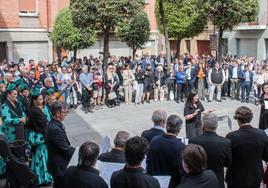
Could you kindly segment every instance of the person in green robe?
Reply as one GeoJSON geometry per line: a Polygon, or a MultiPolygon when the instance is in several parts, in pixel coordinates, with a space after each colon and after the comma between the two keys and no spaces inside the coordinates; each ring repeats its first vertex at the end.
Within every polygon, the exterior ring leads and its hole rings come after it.
{"type": "MultiPolygon", "coordinates": [[[[3,99],[6,92],[6,85],[4,81],[5,80],[0,80],[0,106],[2,105],[3,99]]],[[[4,173],[5,175],[6,169],[6,165],[2,157],[0,155],[0,175],[1,177],[4,173]]],[[[2,129],[2,115],[0,115],[0,130],[0,134],[3,134],[2,129]]],[[[1,108],[0,110],[0,114],[1,114],[1,108]]]]}
{"type": "MultiPolygon", "coordinates": [[[[1,111],[2,123],[0,127],[0,133],[5,135],[8,141],[8,142],[12,142],[16,140],[16,126],[24,126],[26,123],[26,116],[21,107],[17,101],[17,97],[18,93],[16,89],[16,84],[12,83],[9,83],[6,88],[6,92],[3,93],[3,96],[1,102],[1,111]]],[[[0,175],[4,174],[6,170],[6,165],[3,159],[1,157],[0,160],[0,175]]]]}
{"type": "Polygon", "coordinates": [[[18,126],[24,126],[26,123],[26,115],[21,108],[21,107],[17,101],[17,97],[18,93],[16,89],[16,84],[10,82],[7,86],[6,96],[4,96],[3,103],[1,106],[2,124],[1,128],[3,133],[7,138],[8,142],[12,142],[16,140],[16,135],[20,134],[15,131],[19,130],[15,128],[18,126]]]}
{"type": "Polygon", "coordinates": [[[44,140],[44,134],[46,127],[48,123],[51,119],[51,117],[48,111],[47,107],[44,106],[44,102],[43,97],[41,93],[40,88],[35,88],[30,91],[31,97],[31,99],[29,107],[29,119],[28,123],[29,135],[29,144],[31,145],[32,151],[31,162],[30,166],[33,171],[37,176],[39,185],[43,185],[52,183],[53,180],[51,175],[49,173],[47,168],[47,164],[48,156],[47,147],[44,140]]]}

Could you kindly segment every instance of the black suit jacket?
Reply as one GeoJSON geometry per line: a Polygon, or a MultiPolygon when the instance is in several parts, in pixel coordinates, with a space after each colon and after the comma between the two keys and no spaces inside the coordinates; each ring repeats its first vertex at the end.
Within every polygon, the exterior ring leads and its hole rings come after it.
{"type": "Polygon", "coordinates": [[[190,139],[189,142],[190,143],[201,145],[205,150],[207,154],[207,161],[208,169],[209,169],[213,170],[218,178],[220,184],[220,188],[224,188],[224,167],[230,167],[232,162],[231,141],[228,139],[217,135],[216,133],[212,132],[204,132],[204,134],[200,136],[190,139]]]}
{"type": "Polygon", "coordinates": [[[49,171],[53,177],[63,176],[66,168],[73,154],[74,150],[74,148],[70,146],[70,143],[68,139],[62,123],[54,119],[52,119],[50,123],[48,125],[45,132],[45,139],[48,149],[48,167],[49,171]]]}
{"type": "Polygon", "coordinates": [[[226,177],[226,181],[228,185],[236,187],[259,187],[264,175],[264,171],[262,163],[262,160],[268,161],[268,138],[264,131],[259,129],[254,128],[251,126],[243,126],[245,127],[240,127],[240,129],[236,131],[229,133],[226,137],[231,140],[232,146],[232,163],[231,167],[227,169],[226,177]]]}
{"type": "Polygon", "coordinates": [[[66,171],[64,177],[64,188],[108,188],[108,186],[105,182],[99,175],[99,171],[95,169],[92,167],[86,168],[88,167],[74,166],[70,166],[66,171]]]}
{"type": "Polygon", "coordinates": [[[161,188],[157,179],[143,172],[145,171],[141,168],[132,168],[124,167],[124,168],[120,170],[113,173],[111,179],[111,188],[161,188]]]}
{"type": "Polygon", "coordinates": [[[171,177],[169,187],[174,187],[178,185],[184,172],[182,165],[181,153],[183,149],[186,146],[181,142],[182,141],[174,136],[166,134],[162,134],[164,135],[157,136],[152,139],[150,143],[150,146],[146,161],[147,167],[147,172],[151,175],[170,175],[171,177]]]}
{"type": "Polygon", "coordinates": [[[161,135],[165,133],[163,130],[159,129],[153,127],[153,128],[150,129],[142,132],[141,136],[147,139],[149,143],[150,143],[150,142],[153,137],[161,135]]]}
{"type": "Polygon", "coordinates": [[[104,153],[99,156],[98,159],[99,160],[103,162],[110,162],[119,163],[123,163],[127,162],[125,160],[125,152],[123,151],[118,150],[114,149],[113,148],[110,152],[104,153]]]}

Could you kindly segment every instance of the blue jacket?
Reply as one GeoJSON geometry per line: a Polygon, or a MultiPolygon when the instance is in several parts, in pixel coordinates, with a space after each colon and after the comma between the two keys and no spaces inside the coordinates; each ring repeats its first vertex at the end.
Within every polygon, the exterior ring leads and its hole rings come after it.
{"type": "MultiPolygon", "coordinates": [[[[241,83],[245,82],[246,76],[244,71],[240,70],[238,76],[239,80],[240,78],[241,83]]],[[[254,75],[252,71],[249,71],[249,78],[251,83],[253,81],[253,77],[254,75]]]]}
{"type": "Polygon", "coordinates": [[[176,74],[176,83],[179,84],[185,84],[186,83],[187,75],[185,71],[181,72],[182,71],[178,71],[176,74]]]}
{"type": "Polygon", "coordinates": [[[156,69],[155,68],[154,64],[150,58],[144,58],[141,62],[143,72],[144,70],[145,72],[147,65],[147,60],[149,60],[151,67],[152,70],[156,69]]]}

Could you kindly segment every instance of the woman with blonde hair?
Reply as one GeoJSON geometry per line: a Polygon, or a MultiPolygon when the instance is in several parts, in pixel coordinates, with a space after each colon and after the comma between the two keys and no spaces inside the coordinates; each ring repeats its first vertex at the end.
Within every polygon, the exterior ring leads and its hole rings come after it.
{"type": "Polygon", "coordinates": [[[115,67],[114,67],[113,63],[109,63],[108,66],[107,71],[105,77],[105,85],[107,100],[107,105],[110,109],[111,108],[116,106],[116,101],[115,101],[117,97],[116,95],[115,88],[117,84],[117,80],[116,75],[114,71],[115,67]]]}

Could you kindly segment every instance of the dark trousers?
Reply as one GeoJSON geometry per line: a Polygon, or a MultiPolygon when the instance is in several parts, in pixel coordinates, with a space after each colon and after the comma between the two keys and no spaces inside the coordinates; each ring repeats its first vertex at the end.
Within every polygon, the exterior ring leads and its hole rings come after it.
{"type": "Polygon", "coordinates": [[[248,81],[246,81],[242,83],[241,88],[242,89],[241,98],[242,101],[249,100],[250,88],[250,82],[248,81]],[[246,92],[246,97],[245,95],[246,92]]]}
{"type": "Polygon", "coordinates": [[[177,100],[178,102],[180,98],[182,100],[184,97],[185,93],[186,85],[182,83],[178,83],[180,84],[177,84],[177,100]]]}
{"type": "Polygon", "coordinates": [[[194,88],[194,82],[191,80],[187,80],[186,85],[186,89],[187,87],[186,92],[186,96],[187,96],[191,93],[194,88]]]}
{"type": "Polygon", "coordinates": [[[174,80],[170,80],[167,86],[168,86],[168,99],[170,95],[170,92],[173,91],[175,97],[175,81],[174,80]]]}
{"type": "Polygon", "coordinates": [[[64,188],[63,181],[63,177],[61,176],[56,176],[58,177],[53,177],[53,182],[54,180],[53,184],[53,188],[64,188]]]}
{"type": "Polygon", "coordinates": [[[86,90],[88,89],[82,88],[82,104],[84,108],[89,108],[90,107],[91,95],[90,91],[86,90]]]}
{"type": "Polygon", "coordinates": [[[228,81],[225,81],[222,87],[222,92],[221,93],[222,97],[226,97],[226,96],[228,93],[228,81]]]}

